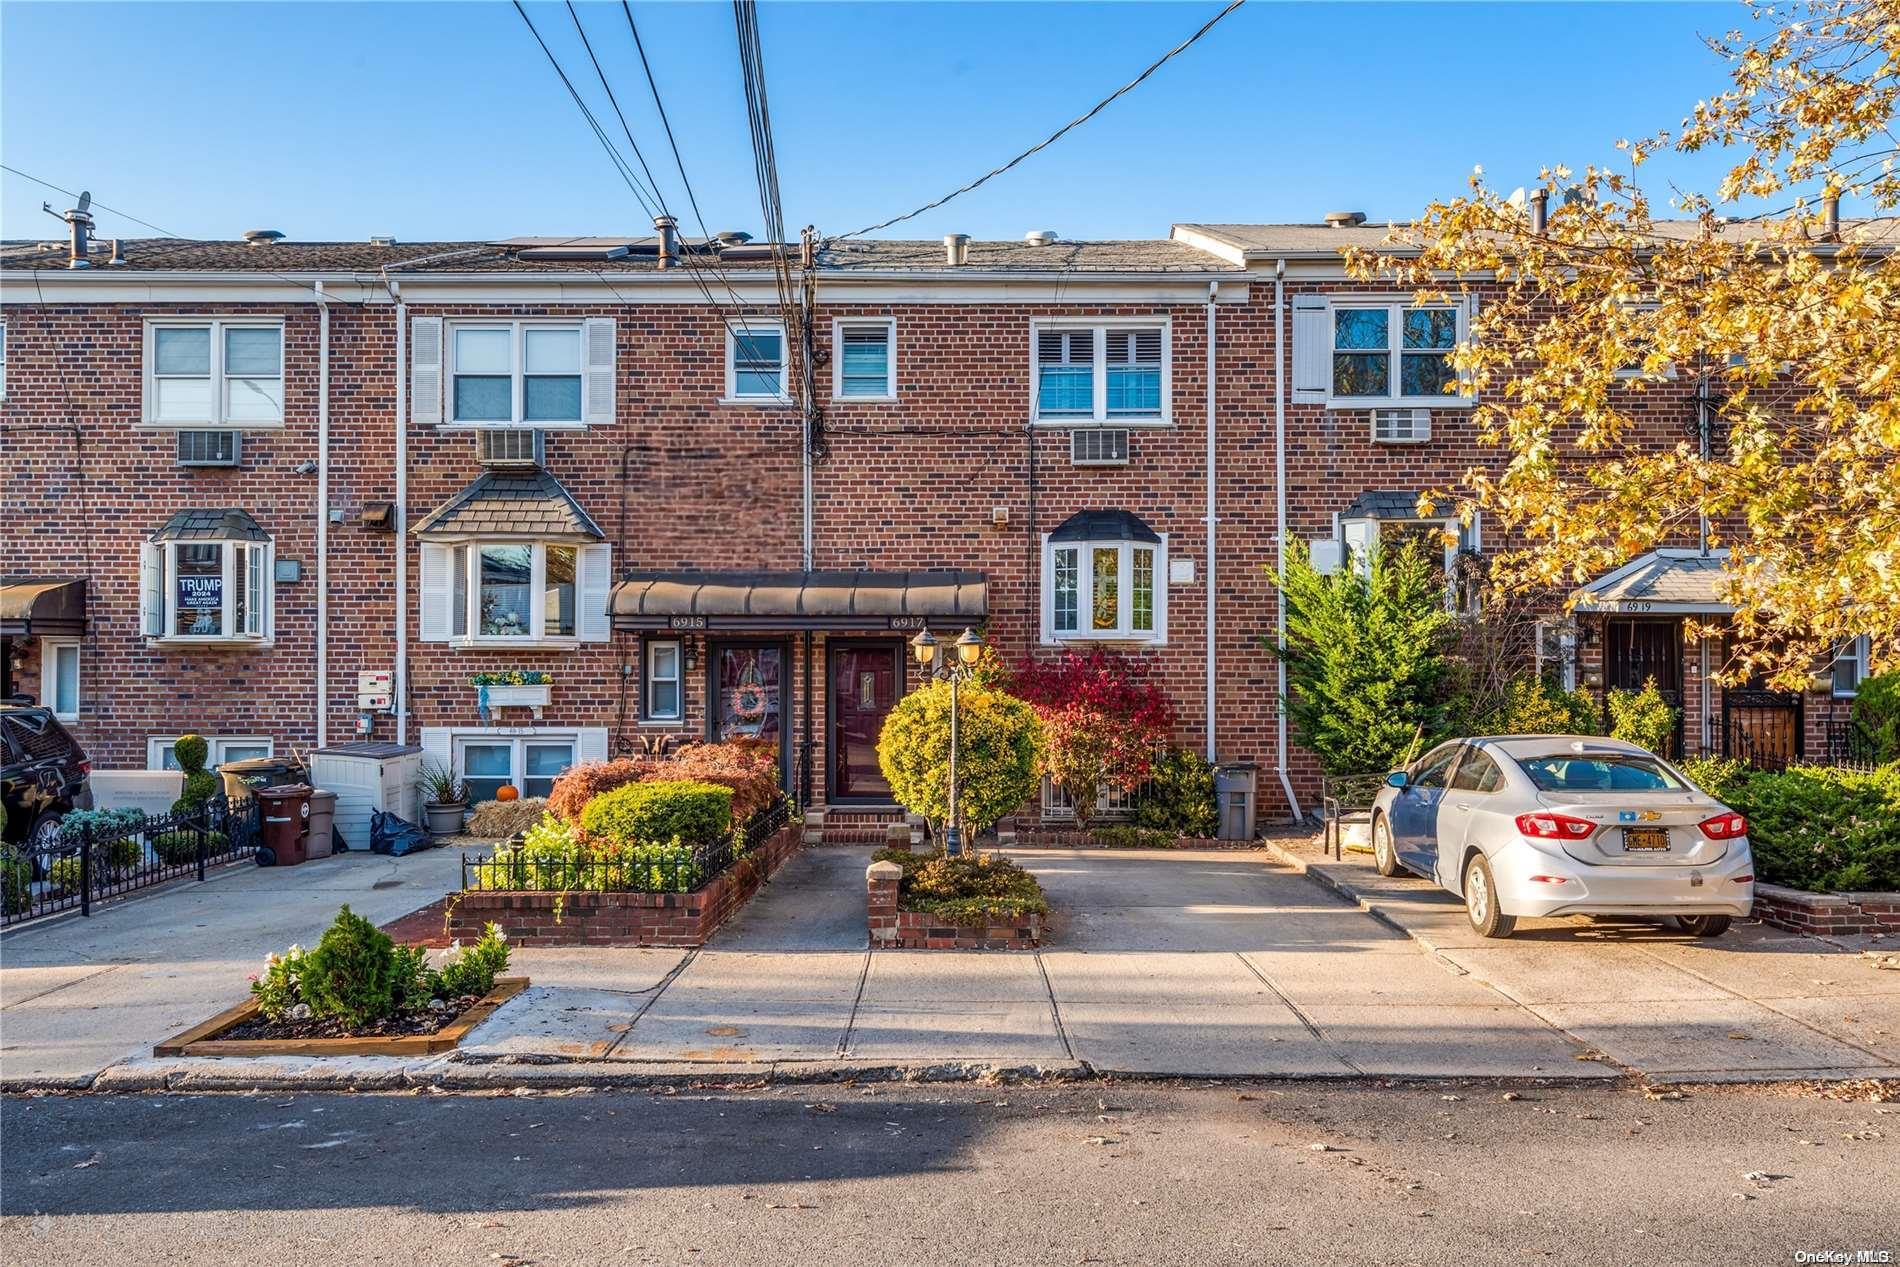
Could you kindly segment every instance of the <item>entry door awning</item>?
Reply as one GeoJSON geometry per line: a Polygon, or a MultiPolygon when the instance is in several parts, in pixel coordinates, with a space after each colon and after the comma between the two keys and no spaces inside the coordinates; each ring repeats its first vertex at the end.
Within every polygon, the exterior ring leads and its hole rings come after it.
{"type": "Polygon", "coordinates": [[[32,637],[44,635],[82,635],[86,626],[86,581],[78,578],[40,578],[9,576],[0,579],[0,634],[12,637],[32,637]]]}
{"type": "Polygon", "coordinates": [[[1576,593],[1575,611],[1587,613],[1680,614],[1732,614],[1736,607],[1721,596],[1721,584],[1727,574],[1729,551],[1721,548],[1704,553],[1691,549],[1659,549],[1647,553],[1581,587],[1576,593]]]}
{"type": "Polygon", "coordinates": [[[986,574],[968,570],[767,572],[678,571],[635,571],[613,587],[610,609],[617,630],[916,630],[976,623],[987,616],[986,574]]]}

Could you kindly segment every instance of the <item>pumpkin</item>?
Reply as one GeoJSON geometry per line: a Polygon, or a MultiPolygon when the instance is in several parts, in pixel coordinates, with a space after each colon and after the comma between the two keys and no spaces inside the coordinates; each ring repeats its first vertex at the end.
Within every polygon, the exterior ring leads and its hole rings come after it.
{"type": "Polygon", "coordinates": [[[520,795],[519,790],[511,785],[502,785],[496,789],[495,800],[502,802],[509,802],[517,800],[520,795]]]}

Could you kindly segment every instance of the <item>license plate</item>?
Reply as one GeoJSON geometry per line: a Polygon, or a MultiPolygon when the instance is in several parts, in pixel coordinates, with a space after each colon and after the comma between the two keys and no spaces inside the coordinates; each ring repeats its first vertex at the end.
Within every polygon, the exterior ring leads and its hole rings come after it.
{"type": "Polygon", "coordinates": [[[1657,851],[1667,851],[1669,847],[1669,837],[1666,829],[1649,827],[1623,828],[1623,842],[1626,852],[1657,851]]]}

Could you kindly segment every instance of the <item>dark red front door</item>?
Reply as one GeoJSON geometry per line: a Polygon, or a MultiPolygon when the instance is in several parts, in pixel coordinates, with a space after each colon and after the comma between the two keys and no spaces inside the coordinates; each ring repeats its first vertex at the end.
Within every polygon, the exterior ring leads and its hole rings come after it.
{"type": "Polygon", "coordinates": [[[891,790],[878,765],[876,747],[885,720],[896,701],[900,688],[901,648],[893,645],[834,646],[829,651],[830,713],[830,800],[889,802],[891,790]]]}

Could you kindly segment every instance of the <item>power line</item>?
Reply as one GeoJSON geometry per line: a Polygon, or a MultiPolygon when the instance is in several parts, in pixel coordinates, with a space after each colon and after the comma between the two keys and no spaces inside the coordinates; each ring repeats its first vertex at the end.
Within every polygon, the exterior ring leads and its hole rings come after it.
{"type": "Polygon", "coordinates": [[[1033,146],[968,183],[935,200],[910,211],[872,225],[839,236],[836,240],[860,236],[915,218],[981,186],[993,178],[1010,170],[1028,158],[1048,147],[1072,130],[1092,119],[1109,105],[1144,82],[1162,66],[1196,43],[1217,24],[1244,4],[1246,0],[1232,0],[1229,4],[1186,39],[1151,64],[1133,79],[1033,146]]]}
{"type": "Polygon", "coordinates": [[[703,237],[710,242],[711,236],[684,167],[680,151],[632,13],[628,0],[622,0],[622,7],[645,73],[654,102],[672,151],[681,180],[703,237]]]}

